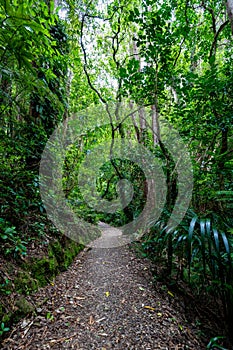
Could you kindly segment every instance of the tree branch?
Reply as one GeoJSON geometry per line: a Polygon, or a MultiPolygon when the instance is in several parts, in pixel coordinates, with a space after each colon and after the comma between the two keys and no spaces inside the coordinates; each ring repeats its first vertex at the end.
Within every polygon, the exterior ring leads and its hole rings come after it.
{"type": "Polygon", "coordinates": [[[106,104],[106,101],[92,83],[91,80],[89,73],[87,69],[87,56],[85,47],[83,41],[83,34],[85,18],[86,17],[89,15],[85,14],[82,16],[81,25],[80,40],[80,44],[83,52],[84,58],[84,72],[87,78],[88,83],[90,87],[97,95],[102,103],[106,104]]]}
{"type": "Polygon", "coordinates": [[[216,46],[218,37],[221,32],[229,22],[229,20],[228,20],[222,24],[219,28],[217,32],[215,34],[214,38],[210,51],[209,57],[210,59],[213,55],[214,50],[216,50],[216,46]]]}
{"type": "Polygon", "coordinates": [[[175,67],[180,55],[182,50],[182,46],[185,40],[185,37],[184,37],[180,44],[180,46],[179,51],[174,61],[173,66],[174,67],[175,67]]]}

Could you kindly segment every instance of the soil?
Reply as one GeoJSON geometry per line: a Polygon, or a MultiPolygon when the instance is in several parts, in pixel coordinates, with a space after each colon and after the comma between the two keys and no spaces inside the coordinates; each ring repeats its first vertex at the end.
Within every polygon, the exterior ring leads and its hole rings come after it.
{"type": "Polygon", "coordinates": [[[12,331],[3,342],[1,348],[5,350],[66,349],[89,350],[93,349],[98,350],[118,349],[155,350],[160,349],[167,350],[191,349],[196,350],[205,349],[211,336],[216,336],[219,329],[213,314],[205,315],[200,311],[193,297],[184,296],[168,287],[161,282],[153,283],[150,261],[138,258],[129,244],[121,245],[110,248],[110,228],[105,228],[106,238],[100,238],[92,248],[87,248],[80,253],[68,270],[61,274],[50,284],[31,295],[27,297],[28,302],[33,305],[34,311],[15,325],[12,331]],[[205,319],[206,329],[204,334],[200,324],[201,315],[205,319]],[[201,313],[200,318],[197,313],[201,313]]]}

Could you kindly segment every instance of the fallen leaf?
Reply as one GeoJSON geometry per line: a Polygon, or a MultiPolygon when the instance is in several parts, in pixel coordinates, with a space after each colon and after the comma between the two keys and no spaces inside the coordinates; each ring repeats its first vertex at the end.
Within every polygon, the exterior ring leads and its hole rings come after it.
{"type": "Polygon", "coordinates": [[[156,309],[150,306],[145,305],[144,308],[148,309],[152,311],[156,311],[154,310],[156,309]]]}
{"type": "Polygon", "coordinates": [[[158,312],[157,315],[159,317],[163,316],[162,315],[162,313],[158,312]]]}
{"type": "Polygon", "coordinates": [[[95,321],[93,316],[91,315],[89,319],[89,323],[90,325],[94,324],[95,321]]]}
{"type": "Polygon", "coordinates": [[[106,297],[109,297],[110,293],[111,292],[107,291],[105,293],[106,297]]]}
{"type": "Polygon", "coordinates": [[[173,297],[174,297],[174,294],[170,291],[168,291],[168,294],[173,297]]]}

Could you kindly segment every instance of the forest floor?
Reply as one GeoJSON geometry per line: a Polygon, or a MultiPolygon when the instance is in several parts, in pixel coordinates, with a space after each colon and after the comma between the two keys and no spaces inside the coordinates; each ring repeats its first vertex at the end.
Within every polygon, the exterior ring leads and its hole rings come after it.
{"type": "MultiPolygon", "coordinates": [[[[6,339],[2,343],[1,348],[6,350],[65,349],[89,350],[128,349],[148,350],[167,349],[171,350],[188,349],[206,349],[209,337],[201,332],[195,306],[190,310],[191,303],[173,291],[160,282],[153,283],[150,264],[148,260],[138,258],[128,244],[114,248],[98,248],[98,241],[96,247],[82,251],[67,271],[59,275],[51,284],[27,297],[29,302],[36,306],[36,311],[30,314],[15,325],[6,339]]],[[[118,234],[116,229],[105,229],[107,244],[111,238],[111,232],[118,234]]],[[[208,324],[209,329],[215,325],[208,324]]],[[[217,335],[213,329],[213,336],[217,335]]]]}

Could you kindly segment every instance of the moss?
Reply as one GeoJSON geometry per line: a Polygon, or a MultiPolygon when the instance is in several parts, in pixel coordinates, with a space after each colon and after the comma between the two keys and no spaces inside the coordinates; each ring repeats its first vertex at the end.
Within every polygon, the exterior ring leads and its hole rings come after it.
{"type": "Polygon", "coordinates": [[[59,272],[67,269],[72,262],[75,257],[83,248],[83,246],[67,238],[63,239],[63,247],[57,239],[48,245],[48,255],[42,258],[38,259],[32,259],[25,263],[24,263],[22,267],[24,271],[20,272],[20,276],[16,278],[16,283],[17,291],[22,294],[29,294],[29,292],[37,289],[44,286],[52,280],[59,272]]]}
{"type": "Polygon", "coordinates": [[[27,272],[27,270],[22,270],[24,271],[18,271],[17,277],[16,277],[14,281],[15,289],[18,293],[23,294],[28,294],[38,289],[39,285],[37,280],[31,276],[30,272],[27,272]]]}
{"type": "Polygon", "coordinates": [[[1,322],[2,322],[6,325],[11,321],[13,314],[13,312],[7,312],[9,313],[5,313],[2,317],[1,322]]]}
{"type": "Polygon", "coordinates": [[[49,250],[53,252],[56,258],[59,265],[59,270],[62,271],[67,270],[67,269],[77,255],[84,247],[84,246],[78,243],[73,241],[66,237],[63,237],[61,241],[62,242],[56,241],[50,244],[49,249],[49,250]]]}
{"type": "Polygon", "coordinates": [[[70,240],[70,242],[69,240],[64,248],[64,257],[63,268],[66,269],[67,269],[77,255],[83,248],[83,246],[75,242],[70,240]]]}
{"type": "Polygon", "coordinates": [[[62,264],[64,260],[64,253],[61,243],[59,241],[55,241],[49,244],[51,245],[49,247],[51,251],[52,251],[57,260],[58,264],[62,264]]]}
{"type": "Polygon", "coordinates": [[[30,313],[34,311],[34,306],[23,297],[20,297],[16,302],[15,304],[17,308],[17,310],[14,314],[14,320],[15,322],[22,317],[23,317],[30,313]]]}
{"type": "Polygon", "coordinates": [[[85,247],[78,243],[73,241],[66,237],[63,236],[49,243],[47,254],[41,258],[33,258],[29,259],[21,265],[13,282],[14,289],[12,292],[16,292],[21,295],[16,304],[16,310],[10,310],[7,313],[3,305],[0,304],[0,323],[3,322],[10,327],[11,324],[16,322],[29,313],[33,311],[33,307],[22,295],[27,295],[41,287],[45,286],[49,282],[61,271],[66,270],[80,251],[85,247]]]}
{"type": "Polygon", "coordinates": [[[58,271],[58,265],[57,261],[55,257],[52,253],[50,249],[49,250],[48,257],[45,257],[39,260],[35,259],[32,263],[30,268],[33,278],[37,280],[40,287],[43,287],[55,277],[58,271]]]}

